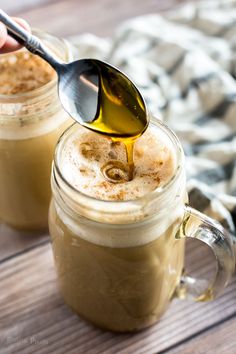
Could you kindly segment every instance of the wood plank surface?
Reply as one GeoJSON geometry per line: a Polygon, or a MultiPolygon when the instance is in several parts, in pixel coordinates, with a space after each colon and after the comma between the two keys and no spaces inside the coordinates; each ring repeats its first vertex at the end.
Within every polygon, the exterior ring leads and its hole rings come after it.
{"type": "Polygon", "coordinates": [[[20,1],[14,0],[0,0],[0,6],[2,9],[10,14],[15,14],[20,11],[25,11],[30,9],[35,8],[43,4],[50,3],[51,3],[58,0],[24,0],[20,1]]]}
{"type": "Polygon", "coordinates": [[[197,336],[192,340],[179,346],[173,350],[171,350],[171,354],[203,354],[207,353],[236,354],[236,320],[235,314],[232,318],[228,318],[219,325],[216,326],[209,331],[207,330],[199,336],[197,336]]]}
{"type": "MultiPolygon", "coordinates": [[[[40,354],[83,353],[96,354],[100,353],[115,354],[120,353],[125,354],[130,353],[134,354],[155,353],[180,353],[176,348],[179,343],[186,342],[190,338],[206,331],[205,336],[214,335],[215,328],[211,333],[211,327],[222,321],[226,321],[236,315],[236,279],[234,279],[223,295],[212,303],[193,303],[189,301],[174,300],[169,309],[157,325],[136,334],[115,334],[100,330],[85,322],[78,317],[65,305],[56,285],[56,277],[52,257],[51,246],[47,244],[25,252],[0,264],[0,279],[1,289],[8,289],[0,292],[0,341],[3,354],[27,354],[36,353],[40,354]]],[[[200,269],[199,255],[202,251],[199,245],[192,244],[188,251],[193,268],[200,269]]],[[[206,271],[208,262],[204,256],[203,267],[206,271]]],[[[205,345],[211,346],[210,342],[205,345]]]]}
{"type": "Polygon", "coordinates": [[[27,249],[31,249],[42,243],[49,242],[49,236],[47,232],[42,232],[33,234],[21,231],[23,232],[16,231],[10,228],[3,224],[0,224],[0,262],[21,252],[27,249]]]}
{"type": "MultiPolygon", "coordinates": [[[[33,27],[37,27],[45,30],[59,36],[66,36],[90,32],[97,35],[106,36],[111,35],[118,24],[127,19],[136,16],[149,13],[153,13],[169,9],[186,1],[182,0],[147,0],[143,1],[131,0],[120,1],[110,0],[76,0],[48,1],[45,5],[43,0],[41,6],[37,6],[37,2],[33,8],[33,0],[31,7],[28,0],[29,6],[28,11],[26,7],[23,12],[18,2],[15,2],[15,9],[9,8],[9,14],[24,17],[33,27]]],[[[7,11],[8,6],[8,2],[4,0],[0,0],[0,6],[7,11]]]]}
{"type": "MultiPolygon", "coordinates": [[[[33,235],[17,232],[1,224],[0,226],[0,354],[86,354],[155,354],[236,354],[236,275],[221,297],[210,303],[195,303],[175,299],[159,323],[144,331],[134,334],[116,334],[100,330],[85,322],[77,316],[65,305],[57,287],[56,277],[48,233],[33,235]]],[[[124,1],[104,0],[0,0],[0,7],[9,12],[13,16],[20,16],[28,20],[32,26],[41,28],[59,36],[67,36],[90,32],[100,36],[111,36],[119,23],[134,16],[166,10],[187,1],[181,0],[128,0],[124,1]]],[[[187,244],[187,268],[197,277],[205,276],[210,279],[215,270],[212,255],[196,241],[187,244]]]]}

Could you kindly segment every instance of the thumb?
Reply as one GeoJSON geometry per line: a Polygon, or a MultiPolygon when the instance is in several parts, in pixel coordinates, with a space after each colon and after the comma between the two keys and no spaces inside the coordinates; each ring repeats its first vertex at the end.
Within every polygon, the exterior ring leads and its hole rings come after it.
{"type": "Polygon", "coordinates": [[[5,26],[0,22],[0,47],[1,49],[4,45],[6,41],[7,37],[7,31],[5,26]]]}
{"type": "MultiPolygon", "coordinates": [[[[5,26],[1,23],[0,24],[0,53],[6,53],[10,52],[15,51],[20,48],[21,48],[21,46],[15,39],[8,35],[7,36],[7,31],[5,26]],[[2,39],[1,37],[2,35],[2,39]]],[[[24,20],[20,18],[13,17],[13,20],[17,22],[19,25],[25,29],[30,32],[30,27],[28,23],[24,20]]]]}

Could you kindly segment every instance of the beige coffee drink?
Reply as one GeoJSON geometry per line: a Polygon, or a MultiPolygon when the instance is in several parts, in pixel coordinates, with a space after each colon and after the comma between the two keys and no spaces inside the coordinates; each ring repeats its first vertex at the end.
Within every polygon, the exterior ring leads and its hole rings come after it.
{"type": "Polygon", "coordinates": [[[89,131],[76,125],[70,128],[62,138],[57,148],[52,178],[53,200],[50,209],[49,224],[55,262],[61,291],[66,302],[77,314],[103,328],[121,332],[137,330],[150,325],[157,321],[168,305],[180,280],[184,256],[184,240],[176,240],[175,235],[182,221],[185,192],[185,179],[178,169],[177,154],[170,139],[160,125],[156,126],[152,124],[136,142],[134,148],[134,178],[129,182],[125,177],[127,160],[123,144],[89,131]],[[169,193],[163,198],[155,199],[163,190],[169,186],[169,193]],[[179,183],[172,184],[175,174],[179,174],[179,183]]]}
{"type": "Polygon", "coordinates": [[[56,84],[56,75],[54,71],[48,64],[38,57],[31,54],[24,49],[10,54],[2,55],[0,59],[0,79],[1,83],[0,92],[0,197],[0,220],[5,223],[17,229],[30,230],[37,230],[47,228],[47,215],[51,195],[50,184],[50,178],[51,164],[56,143],[62,132],[72,123],[61,107],[57,97],[56,84]]]}

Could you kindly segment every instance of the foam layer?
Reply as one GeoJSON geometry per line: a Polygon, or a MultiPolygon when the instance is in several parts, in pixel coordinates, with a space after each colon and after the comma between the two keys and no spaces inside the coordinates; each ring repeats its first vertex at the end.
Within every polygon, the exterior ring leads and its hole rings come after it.
{"type": "Polygon", "coordinates": [[[3,102],[0,109],[0,139],[7,140],[21,140],[33,138],[39,136],[45,135],[56,129],[68,120],[68,115],[60,107],[58,102],[56,86],[49,87],[47,94],[43,91],[34,95],[30,93],[34,90],[38,89],[54,79],[56,74],[52,67],[42,59],[30,53],[24,49],[1,56],[0,61],[0,95],[3,95],[3,102]],[[19,94],[27,94],[22,96],[16,96],[19,94]],[[9,94],[13,98],[7,98],[9,94]],[[40,94],[42,97],[40,101],[40,94]]]}
{"type": "Polygon", "coordinates": [[[0,121],[0,139],[5,140],[20,140],[29,139],[41,136],[46,135],[58,128],[67,122],[68,122],[68,126],[73,123],[73,120],[69,118],[68,114],[64,110],[52,115],[46,119],[38,120],[34,119],[31,124],[29,123],[23,126],[19,126],[19,122],[15,121],[12,125],[1,125],[0,121]]]}
{"type": "Polygon", "coordinates": [[[164,215],[157,215],[147,222],[139,222],[132,224],[122,224],[118,225],[104,224],[102,213],[100,223],[94,222],[96,223],[76,223],[56,205],[56,212],[58,216],[72,233],[89,242],[102,246],[116,248],[122,248],[142,246],[151,242],[164,235],[169,228],[171,228],[171,233],[175,235],[182,221],[184,213],[184,204],[183,195],[182,198],[177,200],[178,205],[174,206],[172,212],[164,215]]]}
{"type": "Polygon", "coordinates": [[[167,183],[175,173],[176,163],[173,148],[161,132],[154,128],[150,128],[136,141],[134,149],[134,163],[135,167],[133,180],[120,183],[115,183],[108,181],[102,174],[103,166],[110,162],[118,161],[124,165],[127,165],[126,153],[124,145],[121,141],[113,143],[111,139],[87,130],[83,128],[79,128],[75,136],[64,149],[61,158],[60,167],[63,175],[70,184],[79,191],[87,195],[103,200],[134,200],[167,183]]]}
{"type": "MultiPolygon", "coordinates": [[[[69,216],[65,210],[55,203],[56,212],[61,220],[73,234],[98,245],[117,248],[140,246],[153,241],[164,234],[173,225],[172,232],[175,234],[181,222],[184,211],[184,203],[186,199],[184,171],[182,169],[177,182],[171,185],[167,192],[162,195],[155,201],[149,201],[149,198],[143,198],[137,202],[139,198],[149,194],[155,189],[164,185],[176,174],[177,156],[173,143],[162,128],[152,125],[135,144],[134,153],[134,163],[135,167],[134,180],[122,183],[114,183],[107,181],[101,171],[103,165],[110,161],[118,161],[125,164],[126,160],[125,148],[122,143],[113,143],[110,139],[89,131],[79,126],[73,126],[62,139],[57,152],[57,162],[63,176],[74,188],[83,193],[73,196],[75,203],[74,209],[76,214],[83,216],[87,219],[77,221],[69,216]],[[89,200],[83,195],[88,195],[100,200],[113,201],[130,201],[126,203],[105,203],[95,210],[97,201],[89,200]],[[168,211],[171,205],[171,212],[168,211]]],[[[63,200],[67,200],[67,196],[63,196],[63,200]]],[[[66,204],[70,203],[70,196],[66,204]]]]}
{"type": "Polygon", "coordinates": [[[55,76],[55,72],[50,65],[43,60],[37,56],[25,51],[26,50],[22,50],[13,53],[1,56],[0,61],[0,95],[11,95],[28,92],[38,88],[44,85],[50,81],[55,76]]]}

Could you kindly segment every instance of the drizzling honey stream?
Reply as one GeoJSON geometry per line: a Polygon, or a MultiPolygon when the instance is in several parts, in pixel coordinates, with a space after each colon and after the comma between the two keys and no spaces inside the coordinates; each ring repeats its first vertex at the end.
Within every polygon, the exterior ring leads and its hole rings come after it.
{"type": "Polygon", "coordinates": [[[83,125],[92,130],[108,136],[115,142],[118,141],[124,143],[127,157],[127,166],[120,161],[112,160],[102,167],[102,173],[108,180],[114,183],[119,183],[131,180],[133,179],[134,168],[133,153],[135,141],[141,136],[148,126],[148,119],[144,103],[131,82],[125,85],[121,80],[120,84],[117,84],[117,76],[113,78],[112,73],[108,70],[101,73],[100,80],[100,94],[98,104],[97,114],[95,118],[92,122],[86,123],[83,125]],[[124,89],[126,101],[124,101],[124,89]],[[138,103],[138,110],[137,107],[137,101],[138,103]]]}

